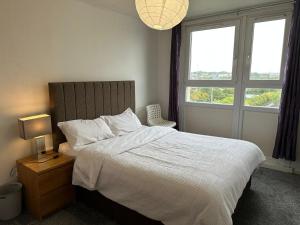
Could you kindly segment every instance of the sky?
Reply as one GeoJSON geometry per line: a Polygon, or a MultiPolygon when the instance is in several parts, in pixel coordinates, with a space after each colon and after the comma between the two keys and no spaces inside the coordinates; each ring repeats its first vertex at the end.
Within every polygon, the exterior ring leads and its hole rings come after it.
{"type": "MultiPolygon", "coordinates": [[[[199,71],[216,72],[223,71],[232,72],[233,55],[235,31],[235,27],[227,27],[221,28],[192,32],[191,68],[191,72],[199,71]]],[[[251,70],[252,72],[265,73],[276,73],[280,72],[281,61],[283,41],[285,23],[285,19],[256,23],[254,27],[254,35],[252,59],[251,70]]]]}

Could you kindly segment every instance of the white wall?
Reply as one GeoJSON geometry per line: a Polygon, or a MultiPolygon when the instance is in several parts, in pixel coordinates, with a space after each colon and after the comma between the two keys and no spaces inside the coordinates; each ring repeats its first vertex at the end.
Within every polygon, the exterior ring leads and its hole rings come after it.
{"type": "Polygon", "coordinates": [[[158,58],[157,71],[157,86],[158,102],[161,106],[162,110],[162,113],[165,118],[167,118],[168,114],[169,95],[170,67],[171,42],[171,32],[170,30],[168,31],[160,31],[158,34],[158,55],[157,60],[158,58]]]}
{"type": "Polygon", "coordinates": [[[184,123],[183,130],[188,132],[216,136],[221,137],[232,138],[232,123],[234,118],[232,117],[233,111],[230,109],[222,109],[200,108],[196,106],[189,105],[182,107],[184,111],[184,123]]]}
{"type": "Polygon", "coordinates": [[[30,143],[19,138],[18,135],[17,118],[24,116],[48,111],[48,94],[47,83],[57,81],[93,81],[116,80],[136,80],[136,101],[137,111],[141,118],[144,119],[144,106],[156,101],[156,79],[157,33],[147,28],[137,19],[108,10],[97,8],[77,0],[0,0],[0,7],[0,131],[0,184],[10,181],[9,172],[15,164],[15,160],[30,154],[30,143]]]}

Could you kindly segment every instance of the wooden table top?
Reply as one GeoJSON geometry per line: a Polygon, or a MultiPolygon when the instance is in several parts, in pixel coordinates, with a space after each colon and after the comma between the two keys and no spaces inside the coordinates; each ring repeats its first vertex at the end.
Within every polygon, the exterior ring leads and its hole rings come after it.
{"type": "Polygon", "coordinates": [[[55,152],[56,151],[47,151],[47,153],[42,155],[42,159],[37,160],[33,155],[19,160],[17,160],[17,164],[20,164],[26,167],[34,172],[38,174],[47,172],[47,171],[60,167],[64,165],[75,161],[75,158],[70,156],[55,152]],[[58,156],[57,159],[53,157],[58,156]]]}

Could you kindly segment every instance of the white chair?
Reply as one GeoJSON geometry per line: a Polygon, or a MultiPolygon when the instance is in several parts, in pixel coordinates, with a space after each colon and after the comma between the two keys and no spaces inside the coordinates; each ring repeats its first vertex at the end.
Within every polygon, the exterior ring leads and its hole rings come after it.
{"type": "Polygon", "coordinates": [[[155,104],[153,105],[149,105],[146,107],[147,115],[147,122],[149,126],[157,126],[170,127],[174,127],[176,126],[176,122],[165,120],[162,118],[161,113],[161,108],[159,104],[155,104]]]}

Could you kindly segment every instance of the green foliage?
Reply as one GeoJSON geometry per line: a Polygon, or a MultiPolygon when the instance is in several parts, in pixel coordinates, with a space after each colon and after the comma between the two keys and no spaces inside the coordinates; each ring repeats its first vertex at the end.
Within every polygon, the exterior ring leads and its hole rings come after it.
{"type": "MultiPolygon", "coordinates": [[[[210,103],[232,105],[234,104],[234,88],[223,88],[205,87],[203,88],[193,87],[189,89],[189,94],[191,102],[210,103]]],[[[250,88],[252,89],[246,89],[245,105],[250,106],[278,107],[280,103],[281,91],[277,89],[250,88]]]]}
{"type": "Polygon", "coordinates": [[[232,105],[234,101],[234,97],[233,96],[230,96],[226,97],[220,100],[217,100],[216,103],[221,104],[232,105]]]}
{"type": "Polygon", "coordinates": [[[210,102],[210,93],[209,93],[206,91],[199,88],[191,88],[190,94],[190,98],[192,101],[199,102],[210,102]]]}
{"type": "MultiPolygon", "coordinates": [[[[206,87],[200,88],[192,87],[188,89],[189,93],[188,93],[190,101],[195,102],[209,103],[230,105],[234,105],[234,88],[226,88],[206,87]]],[[[250,106],[278,107],[280,102],[281,94],[281,90],[277,89],[255,88],[246,89],[245,101],[245,105],[250,106]]],[[[233,75],[229,72],[224,71],[216,72],[197,71],[191,73],[190,79],[195,80],[230,80],[233,75]]],[[[251,80],[275,80],[279,78],[279,74],[275,73],[251,73],[251,80]]]]}
{"type": "Polygon", "coordinates": [[[192,87],[194,88],[190,88],[190,100],[193,102],[212,103],[223,104],[230,104],[232,105],[234,101],[234,89],[232,88],[196,88],[192,87]]]}
{"type": "Polygon", "coordinates": [[[252,72],[250,75],[250,79],[253,80],[278,80],[280,76],[280,74],[276,73],[262,73],[252,72]]]}
{"type": "Polygon", "coordinates": [[[245,105],[252,106],[259,106],[274,107],[278,107],[280,103],[281,93],[281,91],[280,90],[272,89],[258,89],[260,93],[253,94],[256,92],[256,89],[253,89],[254,91],[247,92],[246,94],[245,105]]]}
{"type": "Polygon", "coordinates": [[[198,71],[196,72],[192,72],[190,78],[193,80],[231,80],[232,74],[231,72],[222,71],[218,72],[210,72],[202,71],[198,71]]]}
{"type": "MultiPolygon", "coordinates": [[[[213,72],[201,71],[191,72],[190,78],[193,80],[231,80],[232,76],[232,74],[231,72],[223,71],[213,72]]],[[[280,76],[280,74],[276,73],[263,73],[251,72],[250,77],[251,80],[278,80],[280,76]]]]}
{"type": "MultiPolygon", "coordinates": [[[[234,88],[202,87],[204,88],[192,87],[188,89],[189,93],[188,93],[190,101],[194,102],[233,105],[234,103],[234,88]]],[[[245,105],[250,106],[278,107],[280,103],[281,94],[281,90],[277,89],[254,88],[246,89],[245,100],[245,105]]],[[[199,71],[191,73],[191,80],[230,80],[233,75],[229,72],[224,71],[216,72],[212,72],[199,71]]],[[[251,73],[251,79],[256,80],[275,80],[279,78],[279,74],[273,73],[251,73]]]]}

